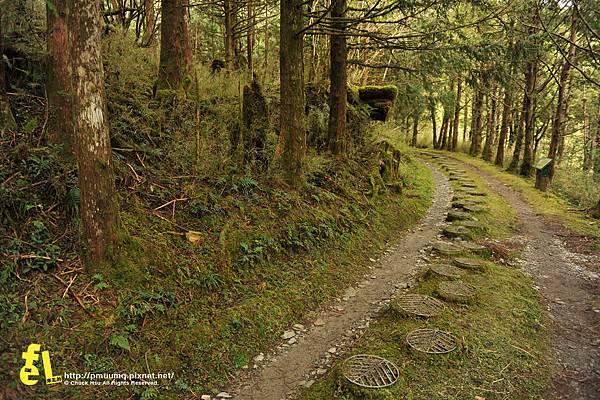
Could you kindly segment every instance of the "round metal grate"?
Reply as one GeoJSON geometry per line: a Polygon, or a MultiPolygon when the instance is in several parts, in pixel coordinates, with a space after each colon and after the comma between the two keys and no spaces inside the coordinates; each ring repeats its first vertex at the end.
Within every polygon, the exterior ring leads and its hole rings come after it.
{"type": "Polygon", "coordinates": [[[461,269],[450,265],[444,264],[431,265],[430,270],[434,273],[444,277],[457,279],[461,277],[465,273],[461,269]]]}
{"type": "Polygon", "coordinates": [[[450,301],[465,302],[469,301],[474,297],[476,293],[476,289],[472,286],[464,282],[460,281],[446,281],[440,283],[438,287],[438,293],[445,299],[450,301]]]}
{"type": "Polygon", "coordinates": [[[395,364],[383,358],[372,355],[359,354],[351,357],[345,360],[342,365],[342,373],[347,380],[359,386],[370,388],[381,388],[393,385],[397,380],[399,376],[399,371],[395,364]]]}
{"type": "Polygon", "coordinates": [[[444,312],[445,306],[443,302],[427,295],[415,294],[406,294],[398,297],[391,303],[391,307],[398,312],[405,314],[411,314],[424,317],[434,317],[444,312]]]}
{"type": "Polygon", "coordinates": [[[455,336],[448,332],[435,329],[416,329],[407,335],[406,340],[409,346],[418,351],[430,354],[443,354],[448,353],[456,349],[456,340],[455,336]]]}

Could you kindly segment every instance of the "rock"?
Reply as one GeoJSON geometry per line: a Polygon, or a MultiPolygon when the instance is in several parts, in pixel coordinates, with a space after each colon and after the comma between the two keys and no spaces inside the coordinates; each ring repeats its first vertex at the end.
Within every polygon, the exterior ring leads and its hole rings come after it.
{"type": "Polygon", "coordinates": [[[335,347],[331,347],[333,348],[328,349],[328,353],[333,354],[335,354],[337,352],[337,348],[335,347]]]}
{"type": "Polygon", "coordinates": [[[263,353],[260,353],[260,354],[254,357],[253,360],[255,363],[259,363],[263,361],[265,357],[263,353]]]}
{"type": "Polygon", "coordinates": [[[458,267],[476,270],[481,270],[485,268],[485,264],[480,260],[468,258],[457,258],[453,260],[454,264],[458,266],[458,267]]]}
{"type": "Polygon", "coordinates": [[[434,243],[432,247],[435,251],[443,255],[456,255],[461,253],[462,249],[459,247],[451,243],[442,241],[437,241],[439,242],[434,243]]]}
{"type": "Polygon", "coordinates": [[[303,331],[305,329],[304,325],[300,324],[294,324],[293,327],[294,330],[297,331],[303,331]]]}
{"type": "Polygon", "coordinates": [[[292,338],[286,342],[290,345],[292,345],[296,343],[297,341],[297,339],[296,338],[292,338]]]}
{"type": "Polygon", "coordinates": [[[466,227],[462,226],[456,226],[452,225],[454,226],[449,226],[444,228],[442,231],[444,235],[445,236],[451,238],[461,238],[468,237],[469,233],[469,231],[466,227]]]}
{"type": "Polygon", "coordinates": [[[315,382],[314,380],[308,380],[310,381],[306,381],[301,385],[306,388],[310,388],[315,382]]]}
{"type": "Polygon", "coordinates": [[[327,369],[321,368],[320,368],[316,370],[316,374],[319,375],[324,375],[327,371],[327,369]]]}
{"type": "Polygon", "coordinates": [[[315,326],[321,326],[325,325],[325,322],[320,318],[318,318],[314,323],[315,326]]]}
{"type": "Polygon", "coordinates": [[[460,211],[449,211],[447,215],[447,216],[446,220],[450,222],[454,221],[458,221],[467,220],[471,219],[471,215],[468,213],[460,211]]]}
{"type": "Polygon", "coordinates": [[[293,330],[291,331],[286,331],[282,336],[283,339],[286,340],[287,340],[297,335],[296,334],[293,330]]]}
{"type": "Polygon", "coordinates": [[[375,262],[377,261],[373,258],[369,258],[369,259],[371,262],[375,262]]]}
{"type": "Polygon", "coordinates": [[[234,397],[229,394],[230,393],[225,392],[221,392],[215,397],[219,398],[230,399],[234,397]]]}
{"type": "Polygon", "coordinates": [[[209,395],[202,395],[200,399],[203,400],[211,400],[211,396],[209,395]]]}

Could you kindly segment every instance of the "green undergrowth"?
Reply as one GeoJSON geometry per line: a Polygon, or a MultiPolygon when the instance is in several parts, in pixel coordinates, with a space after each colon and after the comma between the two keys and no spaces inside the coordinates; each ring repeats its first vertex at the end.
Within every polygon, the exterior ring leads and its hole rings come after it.
{"type": "Polygon", "coordinates": [[[541,192],[534,187],[534,179],[527,179],[517,175],[509,173],[499,167],[461,153],[442,153],[450,156],[480,168],[490,174],[519,192],[528,203],[532,205],[537,212],[550,218],[559,220],[565,226],[577,234],[584,235],[594,239],[596,250],[600,252],[600,222],[591,218],[588,214],[577,209],[579,205],[574,204],[563,197],[558,195],[551,190],[547,192],[541,192]]]}
{"type": "MultiPolygon", "coordinates": [[[[385,309],[346,356],[357,354],[372,354],[387,358],[398,366],[401,375],[394,385],[381,389],[365,389],[348,383],[341,373],[341,364],[336,365],[326,377],[318,381],[304,393],[303,398],[312,400],[329,399],[376,399],[459,400],[479,398],[492,399],[538,399],[549,379],[548,357],[544,337],[544,314],[538,293],[533,289],[531,280],[518,269],[496,264],[490,259],[499,248],[491,247],[484,255],[470,257],[484,261],[486,267],[481,271],[467,271],[462,279],[477,288],[476,298],[465,304],[446,302],[447,307],[440,316],[429,319],[412,318],[395,313],[391,308],[385,309]],[[407,333],[418,328],[435,328],[453,333],[457,339],[457,349],[446,355],[426,355],[412,350],[406,343],[407,333]]],[[[488,228],[483,232],[473,232],[474,241],[482,242],[487,238],[502,241],[515,233],[516,214],[503,199],[489,192],[484,198],[486,210],[476,216],[488,228]]],[[[444,279],[430,274],[425,274],[417,286],[409,291],[438,297],[437,286],[444,279]]],[[[520,250],[506,247],[503,251],[505,261],[516,256],[520,250]]],[[[469,173],[469,177],[478,183],[478,190],[484,189],[479,178],[469,173]]]]}

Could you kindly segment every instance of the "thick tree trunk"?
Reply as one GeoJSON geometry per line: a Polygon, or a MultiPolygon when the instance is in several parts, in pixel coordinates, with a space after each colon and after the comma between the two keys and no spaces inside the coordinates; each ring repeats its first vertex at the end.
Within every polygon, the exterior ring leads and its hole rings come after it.
{"type": "Polygon", "coordinates": [[[187,10],[188,0],[163,0],[162,3],[161,41],[159,73],[157,85],[157,89],[179,89],[181,86],[185,77],[191,73],[192,67],[191,49],[188,26],[188,14],[187,10]]]}
{"type": "Polygon", "coordinates": [[[85,240],[92,263],[105,262],[113,254],[117,233],[117,211],[116,194],[111,156],[111,150],[106,111],[100,30],[101,24],[98,2],[83,0],[70,0],[68,4],[70,10],[78,10],[70,15],[69,22],[70,47],[69,51],[72,71],[77,71],[73,75],[73,86],[74,90],[73,107],[74,114],[73,146],[78,167],[79,185],[81,192],[81,216],[85,240]]]}
{"type": "Polygon", "coordinates": [[[280,145],[283,140],[283,160],[286,179],[290,185],[296,187],[300,185],[302,178],[302,166],[306,149],[305,117],[304,112],[305,105],[304,82],[304,36],[302,32],[304,25],[304,0],[281,0],[280,5],[280,88],[280,145]]]}
{"type": "Polygon", "coordinates": [[[549,166],[549,170],[547,175],[543,175],[538,171],[536,178],[536,188],[542,191],[546,191],[554,176],[555,172],[555,165],[554,161],[557,155],[558,147],[562,133],[562,129],[566,115],[567,103],[567,98],[566,93],[569,80],[571,65],[575,61],[576,49],[578,17],[577,8],[573,7],[572,20],[570,35],[570,43],[566,59],[562,67],[559,82],[559,88],[558,92],[557,105],[553,120],[551,138],[548,154],[548,158],[553,160],[549,166]]]}
{"type": "Polygon", "coordinates": [[[47,4],[47,39],[48,61],[48,72],[46,88],[47,94],[49,115],[48,130],[48,138],[51,142],[64,144],[64,154],[70,154],[70,142],[73,126],[72,111],[72,100],[73,92],[71,71],[69,65],[68,42],[68,25],[69,12],[67,0],[55,0],[52,7],[47,4]]]}
{"type": "Polygon", "coordinates": [[[483,126],[483,99],[484,95],[482,91],[477,91],[475,95],[473,109],[473,115],[471,139],[471,144],[469,152],[470,155],[476,157],[478,156],[481,150],[481,137],[483,126]]]}
{"type": "Polygon", "coordinates": [[[495,161],[495,165],[502,167],[504,164],[504,156],[505,146],[509,128],[511,115],[512,101],[510,90],[508,87],[505,91],[503,105],[502,118],[501,125],[497,150],[495,161]]]}
{"type": "Polygon", "coordinates": [[[491,92],[489,96],[489,101],[491,108],[489,111],[487,123],[487,131],[482,158],[486,161],[491,162],[493,155],[493,146],[495,142],[496,138],[496,110],[497,106],[496,95],[496,89],[495,84],[493,82],[491,92]]]}
{"type": "Polygon", "coordinates": [[[533,158],[533,142],[535,115],[535,103],[534,99],[538,67],[538,59],[527,61],[525,71],[525,98],[526,106],[524,109],[525,114],[524,123],[524,133],[523,160],[521,165],[520,174],[527,177],[531,175],[534,161],[533,158]]]}
{"type": "Polygon", "coordinates": [[[347,147],[348,141],[346,130],[347,86],[347,51],[346,38],[343,34],[346,24],[343,20],[347,9],[347,0],[333,0],[331,10],[331,16],[334,21],[332,26],[339,34],[331,35],[330,60],[330,107],[328,131],[329,135],[329,150],[334,154],[340,154],[345,152],[347,147]]]}
{"type": "Polygon", "coordinates": [[[462,90],[462,82],[460,78],[458,78],[457,85],[457,91],[455,101],[455,105],[453,127],[453,132],[452,139],[450,143],[449,150],[456,151],[458,143],[458,134],[460,119],[460,113],[462,90]]]}

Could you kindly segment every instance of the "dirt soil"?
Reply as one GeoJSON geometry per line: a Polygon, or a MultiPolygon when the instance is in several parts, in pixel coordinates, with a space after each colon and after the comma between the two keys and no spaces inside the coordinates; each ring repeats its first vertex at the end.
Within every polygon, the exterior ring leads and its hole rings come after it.
{"type": "Polygon", "coordinates": [[[238,383],[227,392],[239,400],[278,400],[293,397],[299,388],[310,386],[319,375],[323,374],[344,349],[351,345],[369,325],[369,321],[389,300],[396,291],[406,289],[414,283],[422,250],[438,235],[450,205],[452,190],[445,177],[438,171],[430,167],[435,179],[436,191],[432,205],[426,217],[415,229],[409,232],[392,248],[387,250],[379,260],[375,260],[370,274],[355,287],[348,288],[342,297],[328,306],[321,313],[316,313],[310,327],[298,326],[290,327],[289,334],[295,333],[293,337],[286,340],[271,353],[266,355],[262,354],[254,358],[254,367],[238,378],[238,383]]]}
{"type": "Polygon", "coordinates": [[[520,234],[516,239],[524,244],[525,248],[521,262],[522,269],[534,279],[536,286],[545,301],[550,319],[548,330],[551,336],[550,341],[558,364],[553,383],[546,394],[545,399],[592,400],[600,400],[600,273],[600,257],[589,250],[590,246],[581,245],[585,238],[573,236],[558,222],[537,214],[530,205],[523,201],[520,194],[479,168],[464,164],[465,168],[478,174],[517,211],[520,221],[520,234]]]}

